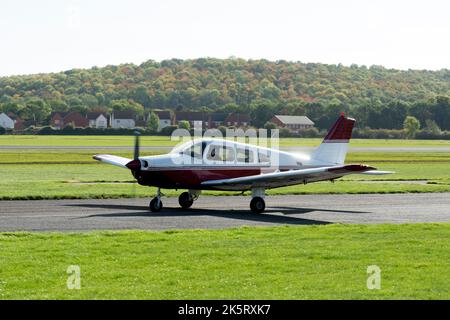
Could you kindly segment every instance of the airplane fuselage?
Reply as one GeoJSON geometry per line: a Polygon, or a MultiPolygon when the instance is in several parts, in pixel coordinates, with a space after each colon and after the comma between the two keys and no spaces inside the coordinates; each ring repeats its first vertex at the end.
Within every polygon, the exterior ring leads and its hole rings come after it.
{"type": "Polygon", "coordinates": [[[213,180],[229,179],[274,172],[312,168],[327,165],[332,166],[333,164],[319,163],[306,154],[284,152],[279,150],[230,141],[209,139],[201,139],[186,144],[165,155],[140,157],[141,169],[133,175],[141,185],[152,186],[167,189],[215,190],[248,190],[249,188],[244,186],[240,188],[232,187],[228,188],[224,187],[204,186],[202,182],[213,180]],[[226,150],[230,153],[221,158],[211,157],[212,152],[219,149],[226,150]],[[194,153],[189,151],[194,145],[194,153]],[[198,146],[198,152],[195,152],[195,146],[198,146]]]}

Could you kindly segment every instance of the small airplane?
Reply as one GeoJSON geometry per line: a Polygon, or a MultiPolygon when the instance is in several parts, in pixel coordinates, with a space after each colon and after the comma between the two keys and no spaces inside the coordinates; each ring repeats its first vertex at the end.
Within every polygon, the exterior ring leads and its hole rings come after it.
{"type": "Polygon", "coordinates": [[[94,155],[93,159],[131,170],[132,174],[140,185],[157,187],[156,196],[151,200],[149,207],[152,212],[159,212],[163,207],[161,189],[188,189],[179,195],[179,205],[185,209],[190,208],[195,200],[197,200],[202,190],[251,191],[252,195],[250,206],[251,212],[260,213],[265,210],[265,190],[279,187],[323,181],[332,181],[350,174],[361,174],[378,175],[394,173],[389,171],[377,171],[376,168],[360,164],[344,164],[345,159],[355,120],[347,117],[342,113],[327,134],[320,146],[310,154],[291,153],[244,143],[219,139],[204,138],[189,141],[174,148],[169,154],[162,155],[139,157],[139,135],[135,136],[134,158],[130,159],[112,155],[94,155]],[[276,159],[276,166],[271,163],[271,159],[276,159]]]}

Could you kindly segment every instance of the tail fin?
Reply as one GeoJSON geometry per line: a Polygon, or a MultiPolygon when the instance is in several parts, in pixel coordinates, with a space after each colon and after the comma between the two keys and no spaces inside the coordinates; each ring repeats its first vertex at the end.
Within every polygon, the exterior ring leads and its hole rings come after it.
{"type": "Polygon", "coordinates": [[[334,164],[344,164],[344,163],[348,148],[348,144],[351,137],[353,128],[355,121],[354,119],[345,117],[343,112],[330,130],[324,139],[321,145],[316,149],[312,155],[313,160],[325,163],[334,164]]]}

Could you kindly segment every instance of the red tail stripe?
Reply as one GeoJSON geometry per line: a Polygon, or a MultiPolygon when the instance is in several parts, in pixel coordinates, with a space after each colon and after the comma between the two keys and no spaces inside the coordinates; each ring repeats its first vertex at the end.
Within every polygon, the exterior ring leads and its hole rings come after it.
{"type": "Polygon", "coordinates": [[[330,130],[324,140],[326,141],[329,140],[349,140],[351,137],[353,128],[355,121],[354,119],[344,117],[342,114],[330,130]]]}

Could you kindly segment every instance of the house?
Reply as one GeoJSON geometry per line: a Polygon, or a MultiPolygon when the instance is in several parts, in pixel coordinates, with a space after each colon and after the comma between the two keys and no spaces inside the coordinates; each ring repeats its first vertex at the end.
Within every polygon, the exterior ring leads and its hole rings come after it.
{"type": "Polygon", "coordinates": [[[251,125],[250,124],[250,116],[246,114],[234,113],[230,113],[226,118],[223,123],[227,126],[243,127],[251,125]]]}
{"type": "Polygon", "coordinates": [[[298,132],[299,130],[306,129],[314,127],[314,122],[309,119],[308,117],[304,116],[300,116],[280,115],[276,115],[269,121],[275,124],[279,127],[286,128],[294,132],[298,132]]]}
{"type": "Polygon", "coordinates": [[[175,122],[177,125],[182,121],[188,121],[192,129],[196,126],[204,127],[202,128],[204,129],[208,129],[209,127],[209,116],[207,113],[203,112],[176,112],[175,115],[175,122]]]}
{"type": "Polygon", "coordinates": [[[69,113],[67,112],[52,112],[50,118],[50,126],[56,129],[62,129],[64,126],[64,117],[69,113]]]}
{"type": "Polygon", "coordinates": [[[29,125],[33,125],[34,123],[35,122],[31,120],[29,121],[25,121],[16,116],[14,113],[10,112],[7,114],[14,122],[14,130],[17,131],[23,130],[25,129],[27,124],[29,125]]]}
{"type": "Polygon", "coordinates": [[[26,127],[27,122],[19,118],[15,118],[17,119],[13,119],[15,120],[14,129],[16,131],[20,131],[25,129],[26,127]]]}
{"type": "Polygon", "coordinates": [[[0,113],[0,127],[2,127],[6,129],[14,129],[15,121],[11,117],[4,113],[0,113]]]}
{"type": "Polygon", "coordinates": [[[89,123],[88,119],[84,116],[82,115],[78,112],[70,112],[63,118],[64,123],[64,127],[70,125],[75,128],[84,128],[88,127],[89,123]]]}
{"type": "Polygon", "coordinates": [[[55,128],[58,129],[62,129],[69,125],[70,125],[75,128],[84,128],[88,127],[89,123],[88,119],[82,115],[78,112],[52,112],[51,115],[50,125],[55,128]]]}
{"type": "Polygon", "coordinates": [[[159,120],[159,124],[158,131],[159,131],[168,126],[172,125],[173,121],[173,117],[170,111],[154,111],[157,116],[158,116],[159,120]]]}
{"type": "Polygon", "coordinates": [[[108,126],[108,121],[107,117],[104,113],[100,112],[91,112],[87,113],[87,118],[89,122],[89,127],[94,128],[107,128],[108,126]]]}
{"type": "Polygon", "coordinates": [[[111,127],[114,128],[135,128],[136,126],[136,113],[133,111],[115,111],[111,114],[110,123],[111,127]]]}
{"type": "Polygon", "coordinates": [[[220,126],[223,126],[225,122],[225,120],[228,116],[228,114],[224,113],[214,113],[210,115],[209,123],[209,127],[212,128],[216,128],[220,126]]]}

